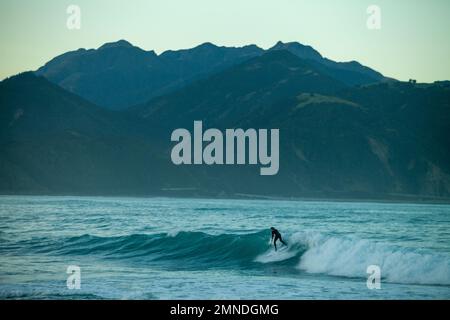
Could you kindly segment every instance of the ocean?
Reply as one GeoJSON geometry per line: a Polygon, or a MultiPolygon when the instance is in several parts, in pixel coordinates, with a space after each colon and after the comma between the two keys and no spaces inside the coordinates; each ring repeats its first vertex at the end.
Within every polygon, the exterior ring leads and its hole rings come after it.
{"type": "Polygon", "coordinates": [[[358,202],[203,199],[25,196],[0,196],[0,299],[450,299],[450,205],[358,202]],[[289,246],[276,252],[269,243],[272,225],[278,229],[289,246]],[[367,268],[370,264],[378,266],[381,273],[380,289],[369,289],[367,268]],[[68,285],[69,266],[78,267],[79,290],[68,285]]]}

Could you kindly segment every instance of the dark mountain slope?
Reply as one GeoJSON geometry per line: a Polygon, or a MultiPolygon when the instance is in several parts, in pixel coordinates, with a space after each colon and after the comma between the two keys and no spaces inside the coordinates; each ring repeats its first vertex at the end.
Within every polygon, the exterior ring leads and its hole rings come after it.
{"type": "Polygon", "coordinates": [[[285,51],[277,50],[253,59],[214,76],[205,81],[198,82],[172,94],[155,99],[149,103],[130,110],[164,132],[169,142],[171,130],[182,127],[192,130],[193,120],[203,120],[206,127],[229,128],[280,128],[280,173],[275,177],[262,177],[258,175],[258,167],[244,166],[225,167],[189,166],[173,169],[192,172],[193,180],[179,181],[177,185],[188,187],[194,182],[206,190],[225,191],[229,193],[253,193],[270,195],[387,198],[424,196],[442,198],[450,196],[449,137],[449,87],[437,84],[423,87],[397,82],[365,86],[360,88],[348,87],[320,72],[310,60],[302,60],[285,51]]]}
{"type": "Polygon", "coordinates": [[[294,97],[300,93],[311,92],[333,94],[344,88],[344,84],[326,75],[322,74],[309,64],[287,51],[272,51],[224,71],[205,80],[197,82],[171,94],[154,99],[147,104],[133,108],[129,111],[156,122],[161,126],[165,124],[171,127],[189,124],[193,119],[206,120],[212,125],[248,120],[256,117],[274,103],[284,99],[294,97]]]}
{"type": "Polygon", "coordinates": [[[425,193],[443,196],[450,194],[450,86],[438,84],[426,85],[414,85],[407,83],[395,83],[375,85],[345,92],[345,97],[364,104],[376,119],[376,123],[380,133],[380,140],[372,145],[375,150],[380,150],[378,155],[386,160],[400,178],[403,189],[407,189],[409,193],[425,193]]]}
{"type": "Polygon", "coordinates": [[[136,194],[155,190],[155,186],[163,183],[158,166],[167,165],[160,161],[158,153],[154,152],[155,146],[143,137],[138,122],[95,106],[47,81],[30,73],[25,73],[0,82],[0,192],[5,193],[93,194],[136,194]]]}

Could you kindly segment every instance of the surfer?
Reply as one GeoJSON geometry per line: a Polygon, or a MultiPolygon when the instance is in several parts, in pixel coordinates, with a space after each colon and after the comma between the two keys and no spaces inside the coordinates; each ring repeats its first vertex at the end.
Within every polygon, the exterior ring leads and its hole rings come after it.
{"type": "Polygon", "coordinates": [[[287,246],[287,243],[284,242],[279,231],[273,227],[271,227],[272,233],[272,239],[275,249],[276,252],[277,250],[277,246],[276,244],[277,240],[278,240],[286,246],[287,246]]]}

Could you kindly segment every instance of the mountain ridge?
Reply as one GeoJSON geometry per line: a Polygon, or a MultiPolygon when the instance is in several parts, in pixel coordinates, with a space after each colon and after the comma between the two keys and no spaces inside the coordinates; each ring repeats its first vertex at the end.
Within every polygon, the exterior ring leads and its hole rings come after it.
{"type": "Polygon", "coordinates": [[[286,43],[279,42],[271,48],[265,50],[253,44],[240,47],[218,46],[209,42],[204,43],[190,49],[172,50],[167,50],[158,55],[153,51],[146,51],[133,45],[124,39],[116,42],[107,43],[96,49],[80,49],[68,52],[54,58],[37,70],[36,74],[41,75],[64,88],[81,96],[89,101],[106,108],[118,110],[142,103],[180,88],[199,79],[204,79],[227,68],[270,51],[281,50],[286,50],[303,59],[315,61],[328,75],[346,83],[352,86],[382,81],[386,79],[379,73],[356,62],[346,62],[338,63],[323,57],[311,47],[294,42],[286,43]]]}

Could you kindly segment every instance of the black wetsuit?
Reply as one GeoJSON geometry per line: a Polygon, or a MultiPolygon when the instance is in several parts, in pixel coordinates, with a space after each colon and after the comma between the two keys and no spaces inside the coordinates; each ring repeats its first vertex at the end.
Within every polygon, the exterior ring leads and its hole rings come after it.
{"type": "Polygon", "coordinates": [[[276,244],[277,240],[280,240],[280,242],[287,246],[287,245],[283,240],[281,236],[281,235],[277,229],[272,229],[272,233],[273,245],[274,243],[275,250],[277,250],[277,246],[276,244]]]}

